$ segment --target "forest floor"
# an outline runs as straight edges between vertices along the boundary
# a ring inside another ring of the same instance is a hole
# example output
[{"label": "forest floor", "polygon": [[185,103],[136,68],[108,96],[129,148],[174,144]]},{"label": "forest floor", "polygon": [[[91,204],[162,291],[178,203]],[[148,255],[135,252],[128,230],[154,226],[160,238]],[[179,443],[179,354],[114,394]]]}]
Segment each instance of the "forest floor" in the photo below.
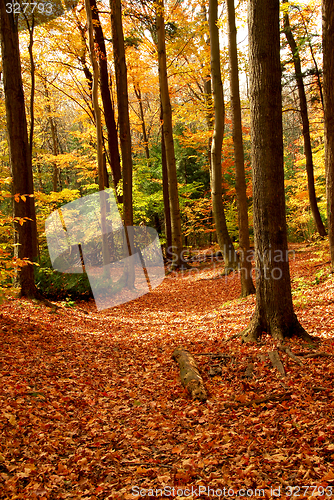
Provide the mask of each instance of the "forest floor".
[{"label": "forest floor", "polygon": [[[334,357],[334,275],[329,275],[328,252],[317,245],[305,245],[292,245],[291,272],[295,310],[304,329],[321,340],[320,344],[307,344],[295,338],[288,342],[290,348],[302,361],[302,366],[280,351],[286,374],[283,378],[272,365],[265,353],[277,349],[277,342],[265,335],[258,345],[242,344],[238,338],[229,339],[247,325],[255,306],[255,296],[239,300],[240,286],[238,273],[217,280],[223,264],[208,262],[200,264],[195,271],[170,274],[158,288],[136,300],[98,313],[93,302],[64,303],[55,311],[35,301],[11,299],[1,305],[0,322],[1,347],[0,440],[0,499],[116,499],[161,498],[195,499],[218,498],[329,498],[334,495]],[[192,401],[180,383],[178,366],[171,358],[174,349],[181,345],[190,350],[198,363],[208,394],[207,403]],[[220,364],[222,375],[209,377],[210,366]],[[251,361],[254,366],[253,378],[245,378],[245,370]],[[304,354],[320,352],[331,354],[310,357]],[[210,356],[218,353],[229,355],[223,359]]]}]

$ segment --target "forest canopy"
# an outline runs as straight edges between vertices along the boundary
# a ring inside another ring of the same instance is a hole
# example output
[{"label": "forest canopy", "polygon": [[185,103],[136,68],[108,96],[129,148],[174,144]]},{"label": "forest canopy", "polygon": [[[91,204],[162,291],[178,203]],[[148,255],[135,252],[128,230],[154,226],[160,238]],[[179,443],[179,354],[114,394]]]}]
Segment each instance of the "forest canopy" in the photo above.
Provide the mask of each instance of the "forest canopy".
[{"label": "forest canopy", "polygon": [[[22,75],[33,176],[38,239],[38,261],[41,267],[49,267],[44,225],[49,214],[66,203],[101,189],[93,96],[94,77],[85,5],[83,1],[60,3],[55,2],[38,4],[39,12],[23,12],[23,3],[15,4],[19,14],[18,21]],[[212,209],[210,174],[210,152],[213,129],[213,103],[208,93],[208,82],[210,78],[210,37],[208,19],[208,4],[190,0],[186,2],[167,2],[164,6],[164,24],[169,98],[172,114],[177,193],[182,244],[189,249],[215,243],[218,239]],[[319,229],[310,198],[310,190],[313,184],[315,205],[325,232],[327,227],[322,75],[321,6],[319,1],[281,2],[281,51],[286,215],[289,241],[294,242],[315,238]],[[151,226],[157,230],[166,253],[168,246],[166,227],[166,196],[164,192],[162,139],[164,132],[161,112],[158,51],[157,8],[155,2],[122,1],[122,22],[127,78],[119,83],[121,89],[127,88],[129,122],[131,133],[133,224]],[[104,186],[112,186],[115,190],[121,212],[128,196],[122,197],[125,184],[121,182],[123,159],[120,107],[117,82],[117,68],[112,20],[113,2],[90,1],[93,17],[95,58],[99,63],[99,103],[102,139],[101,149],[105,168]],[[227,6],[223,1],[218,8],[221,74],[224,96],[224,135],[221,153],[222,196],[228,233],[234,242],[239,242],[233,123],[229,67]],[[12,218],[12,196],[25,196],[27,192],[13,193],[4,96],[4,89],[1,84],[0,92],[2,112],[0,121],[1,153],[0,177],[1,187],[1,258],[5,268],[1,275],[1,287],[10,285],[16,266],[23,262],[15,260],[11,228]],[[235,6],[245,180],[248,209],[250,243],[253,243],[253,205],[251,176],[248,39],[246,3],[242,1]],[[306,107],[313,180],[309,175],[304,118],[300,110]],[[298,55],[301,74],[296,74],[295,57],[291,50],[291,36]],[[305,104],[300,102],[300,83],[296,77],[301,78],[305,91]],[[112,132],[111,117],[114,121],[114,138]],[[108,94],[109,108],[103,97]],[[46,9],[53,10],[48,19]],[[20,217],[19,224],[24,225],[24,217]]]}]

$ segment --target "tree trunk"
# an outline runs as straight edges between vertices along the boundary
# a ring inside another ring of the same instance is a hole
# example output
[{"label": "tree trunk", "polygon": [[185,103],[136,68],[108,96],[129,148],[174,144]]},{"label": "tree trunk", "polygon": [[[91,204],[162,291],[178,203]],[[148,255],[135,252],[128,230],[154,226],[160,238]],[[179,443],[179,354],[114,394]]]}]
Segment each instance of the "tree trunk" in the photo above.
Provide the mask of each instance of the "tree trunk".
[{"label": "tree trunk", "polygon": [[[0,2],[0,23],[2,66],[5,98],[7,126],[11,168],[13,181],[13,193],[15,197],[13,203],[14,217],[20,219],[26,218],[23,224],[14,223],[15,234],[16,252],[19,259],[27,259],[31,262],[37,258],[37,234],[32,167],[30,150],[28,138],[26,114],[22,82],[18,30],[12,13],[6,13],[5,2]],[[17,276],[21,289],[21,296],[35,297],[37,293],[34,281],[34,272],[32,264],[27,264],[20,269]],[[26,195],[23,199],[19,195]]]},{"label": "tree trunk", "polygon": [[172,113],[168,85],[165,39],[164,10],[164,0],[157,0],[156,15],[156,19],[158,46],[159,80],[161,101],[163,113],[163,125],[164,141],[168,174],[168,182],[170,211],[172,235],[172,242],[173,268],[181,268],[184,264],[182,261],[182,251],[183,247],[182,242],[181,222],[179,205],[178,190],[173,136],[172,117]]},{"label": "tree trunk", "polygon": [[326,170],[327,202],[328,228],[330,251],[331,265],[334,272],[334,88],[333,84],[334,80],[334,6],[332,0],[323,0],[322,6],[323,20],[323,76],[324,100],[325,145]]},{"label": "tree trunk", "polygon": [[82,26],[78,18],[76,21],[76,25],[80,33],[80,37],[81,41],[80,49],[77,57],[82,66],[83,71],[85,76],[88,88],[88,93],[90,101],[92,101],[92,95],[93,77],[89,68],[86,61],[87,46],[86,39],[86,26]]},{"label": "tree trunk", "polygon": [[34,37],[33,39],[34,31],[34,15],[32,18],[31,26],[27,18],[26,19],[26,23],[28,28],[29,34],[29,43],[28,48],[30,64],[31,91],[30,94],[30,120],[29,141],[30,155],[32,159],[33,140],[34,130],[34,108],[35,86],[35,65],[33,55],[33,49]]},{"label": "tree trunk", "polygon": [[[53,120],[53,119],[50,114],[49,120],[51,131],[52,142],[53,150],[53,154],[54,156],[58,156],[58,141],[57,134],[56,125]],[[54,164],[53,175],[53,191],[57,193],[58,184],[59,172],[56,161]],[[49,107],[48,105],[49,110],[47,110],[51,113],[50,105]]]},{"label": "tree trunk", "polygon": [[233,138],[235,160],[236,182],[236,189],[238,212],[239,240],[239,249],[241,287],[241,297],[245,297],[256,292],[252,279],[252,267],[250,255],[250,247],[248,217],[248,203],[246,191],[246,185],[244,163],[244,153],[242,131],[241,111],[239,85],[237,46],[237,34],[235,22],[235,15],[234,0],[227,0],[227,7],[229,31],[229,50],[230,72],[231,106],[232,116]]},{"label": "tree trunk", "polygon": [[171,225],[170,206],[169,199],[168,176],[166,154],[164,140],[163,122],[162,117],[162,111],[161,114],[161,121],[162,125],[161,132],[161,150],[162,170],[163,192],[164,211],[165,223],[166,245],[166,258],[168,262],[172,265],[172,234]]},{"label": "tree trunk", "polygon": [[[299,97],[301,118],[302,118],[302,128],[304,143],[304,150],[306,162],[306,167],[308,183],[308,188],[310,205],[317,230],[321,236],[326,236],[326,231],[321,218],[317,203],[315,190],[313,161],[310,134],[310,129],[306,97],[303,79],[299,51],[292,32],[289,20],[289,16],[287,11],[284,12],[284,30],[288,44],[292,52]],[[283,0],[284,4],[287,0]]]},{"label": "tree trunk", "polygon": [[[112,34],[116,80],[118,111],[118,115],[122,161],[123,193],[123,219],[127,246],[129,255],[132,255],[133,242],[129,241],[133,236],[133,232],[127,230],[127,226],[133,226],[133,211],[132,184],[133,180],[132,175],[133,170],[132,155],[131,134],[129,116],[129,104],[128,95],[127,72],[121,8],[121,0],[110,0]],[[127,282],[127,286],[131,289],[134,285],[135,279],[134,268],[130,264],[126,270]]]},{"label": "tree trunk", "polygon": [[138,100],[142,130],[144,144],[145,154],[147,160],[147,164],[149,168],[150,166],[150,155],[148,143],[147,132],[146,133],[145,119],[142,100],[141,92],[140,88],[138,84],[134,82],[134,91],[136,96]]},{"label": "tree trunk", "polygon": [[110,93],[106,50],[103,32],[100,21],[97,7],[96,0],[90,0],[90,4],[92,9],[92,15],[95,41],[98,46],[98,57],[100,80],[100,88],[103,105],[105,121],[108,137],[108,141],[109,161],[112,173],[114,186],[116,189],[121,179],[121,170],[118,146],[117,128],[116,126],[113,107]]},{"label": "tree trunk", "polygon": [[116,79],[119,127],[122,158],[123,180],[123,218],[125,226],[133,226],[132,182],[132,172],[133,166],[132,162],[131,139],[129,116],[128,91],[127,80],[127,71],[125,55],[124,39],[122,23],[121,4],[121,0],[110,0],[112,32],[114,59]]},{"label": "tree trunk", "polygon": [[209,0],[209,21],[210,35],[211,57],[211,71],[213,92],[214,114],[214,129],[211,148],[211,188],[213,212],[218,243],[223,253],[225,269],[225,274],[238,267],[238,259],[231,239],[228,233],[223,205],[222,192],[222,167],[221,163],[222,145],[224,133],[224,126],[225,114],[223,90],[221,77],[219,39],[219,32],[217,24],[217,0]]},{"label": "tree trunk", "polygon": [[[45,92],[45,96],[47,100],[46,109],[47,114],[51,132],[52,146],[52,154],[57,157],[59,153],[59,147],[57,135],[57,128],[52,116],[52,112],[50,102],[49,93],[46,79],[43,83]],[[52,188],[54,192],[57,192],[58,188],[59,173],[56,161],[54,163],[53,167],[52,184]]]},{"label": "tree trunk", "polygon": [[285,207],[283,149],[282,110],[279,19],[279,0],[248,0],[248,11],[250,84],[251,140],[252,147],[251,152],[253,173],[254,223],[256,261],[256,307],[254,315],[242,336],[243,341],[255,341],[265,332],[280,340],[295,334],[310,340],[310,338],[298,321],[293,309],[289,269]]},{"label": "tree trunk", "polygon": [[[211,75],[209,71],[205,76],[204,81],[204,96],[206,107],[206,118],[207,126],[209,131],[213,131],[214,127],[214,118],[213,107],[212,94]],[[201,14],[204,24],[208,24],[206,8],[205,2],[201,2]],[[210,137],[208,141],[208,155],[209,163],[211,163],[211,153],[212,137]],[[204,35],[204,32],[202,36],[205,44],[210,49],[210,37]]]},{"label": "tree trunk", "polygon": [[[87,17],[87,24],[89,43],[90,55],[93,72],[92,93],[93,106],[95,118],[97,143],[98,176],[99,187],[99,191],[102,192],[107,184],[106,177],[105,161],[103,151],[103,142],[101,118],[101,113],[99,105],[99,93],[98,89],[99,71],[95,53],[93,30],[92,7],[91,9],[90,0],[85,0],[85,5]],[[107,237],[106,220],[107,205],[105,199],[101,193],[101,220],[102,242],[102,251],[104,270],[110,262],[110,258],[108,241]]]}]

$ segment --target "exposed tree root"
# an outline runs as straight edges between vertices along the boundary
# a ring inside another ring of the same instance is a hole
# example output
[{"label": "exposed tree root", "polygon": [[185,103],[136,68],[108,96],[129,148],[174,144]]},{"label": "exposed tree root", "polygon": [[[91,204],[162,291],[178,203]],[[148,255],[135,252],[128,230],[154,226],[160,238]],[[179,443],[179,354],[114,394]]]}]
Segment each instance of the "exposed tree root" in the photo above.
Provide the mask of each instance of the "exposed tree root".
[{"label": "exposed tree root", "polygon": [[254,315],[249,324],[244,331],[240,333],[241,338],[242,342],[246,343],[247,342],[257,342],[261,337],[263,332],[263,328],[259,321],[258,322],[255,315]]},{"label": "exposed tree root", "polygon": [[216,353],[196,353],[195,356],[209,356],[213,358],[231,358],[231,356],[227,354],[223,354],[219,353],[215,354]]},{"label": "exposed tree root", "polygon": [[254,363],[249,363],[247,367],[243,376],[244,377],[249,379],[253,377],[254,367],[255,369]]},{"label": "exposed tree root", "polygon": [[322,351],[316,351],[318,352],[310,353],[296,353],[296,356],[300,356],[304,358],[308,358],[323,357],[332,357],[334,356],[330,354]]},{"label": "exposed tree root", "polygon": [[52,309],[57,310],[61,309],[61,306],[58,306],[58,305],[51,302],[47,299],[37,290],[36,289],[36,293],[33,296],[29,297],[22,296],[22,298],[26,298],[32,300],[36,302],[36,301]]},{"label": "exposed tree root", "polygon": [[233,272],[234,272],[238,270],[238,264],[234,265],[236,266],[228,265],[227,264],[224,268],[223,273],[222,271],[221,276],[227,276]]},{"label": "exposed tree root", "polygon": [[286,374],[285,373],[284,367],[280,359],[279,355],[277,351],[270,351],[268,354],[270,360],[272,364],[279,372],[284,378]]},{"label": "exposed tree root", "polygon": [[298,320],[295,314],[291,323],[290,326],[281,326],[277,324],[273,324],[266,326],[259,316],[257,310],[256,310],[253,317],[250,322],[248,326],[241,334],[242,342],[257,342],[261,338],[262,334],[266,332],[270,333],[273,338],[278,340],[283,343],[285,339],[293,337],[294,335],[306,341],[310,342],[318,339],[308,334],[301,325]]},{"label": "exposed tree root", "polygon": [[238,338],[242,336],[242,332],[238,332],[240,333],[235,334],[230,337],[224,340],[226,341],[224,342],[232,340],[236,338]]},{"label": "exposed tree root", "polygon": [[279,345],[279,350],[286,353],[291,359],[301,366],[305,365],[304,364],[294,353],[292,353],[288,346],[286,346],[282,344]]},{"label": "exposed tree root", "polygon": [[262,398],[256,398],[252,400],[245,402],[236,403],[234,402],[228,402],[224,403],[225,408],[231,408],[246,407],[264,403],[272,401],[280,402],[289,399],[292,395],[288,392],[283,392],[285,393],[269,394],[269,395]]}]

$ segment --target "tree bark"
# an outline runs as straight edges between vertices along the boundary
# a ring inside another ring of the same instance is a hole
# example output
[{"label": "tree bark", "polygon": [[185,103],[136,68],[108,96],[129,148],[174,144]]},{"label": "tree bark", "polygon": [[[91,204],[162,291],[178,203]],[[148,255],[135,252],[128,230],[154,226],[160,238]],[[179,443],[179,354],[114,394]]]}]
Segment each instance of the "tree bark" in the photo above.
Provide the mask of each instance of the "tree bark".
[{"label": "tree bark", "polygon": [[173,268],[180,268],[185,264],[182,261],[182,252],[183,246],[182,241],[181,222],[179,204],[177,176],[173,136],[172,117],[172,112],[169,94],[167,71],[165,39],[164,10],[164,0],[157,0],[156,7],[156,20],[158,47],[159,80],[161,101],[163,114],[163,127],[164,141],[168,174],[168,183],[172,238],[172,242]]},{"label": "tree bark", "polygon": [[135,81],[133,85],[134,87],[134,91],[138,101],[139,106],[141,123],[142,129],[143,138],[145,153],[146,158],[148,167],[150,168],[150,155],[148,143],[148,139],[146,129],[144,111],[143,107],[141,91],[139,86]]},{"label": "tree bark", "polygon": [[187,390],[190,395],[193,399],[197,399],[203,402],[207,401],[207,394],[204,385],[203,380],[201,376],[196,363],[193,357],[190,352],[182,347],[178,347],[173,353],[172,358],[179,364],[180,370],[180,376],[182,384]]},{"label": "tree bark", "polygon": [[[299,51],[292,32],[290,24],[288,12],[285,10],[284,17],[284,30],[287,40],[287,41],[292,53],[298,90],[302,123],[302,130],[304,142],[304,151],[306,162],[306,168],[308,183],[308,189],[310,206],[318,233],[322,236],[326,236],[326,231],[319,212],[315,191],[314,172],[312,150],[310,134],[310,129],[306,96],[303,79]],[[283,0],[284,4],[287,0]]]},{"label": "tree bark", "polygon": [[237,43],[237,34],[235,22],[235,15],[234,0],[227,0],[227,7],[229,31],[228,35],[229,43],[230,79],[233,140],[235,161],[236,183],[236,191],[238,211],[239,241],[239,250],[241,289],[241,297],[245,297],[256,292],[252,279],[252,265],[250,255],[250,247],[248,217],[248,203],[246,191],[246,185],[244,163],[244,153],[242,131],[241,111],[239,85]]},{"label": "tree bark", "polygon": [[[99,92],[98,88],[99,74],[99,70],[96,58],[94,43],[93,29],[92,8],[89,0],[85,0],[85,4],[87,19],[87,24],[89,43],[90,55],[93,72],[92,93],[93,106],[95,118],[97,145],[98,175],[99,189],[100,192],[104,190],[107,184],[105,163],[103,151],[103,142],[101,118],[101,111],[99,105]],[[104,197],[101,194],[101,220],[102,242],[102,249],[103,263],[105,270],[110,261],[109,247],[107,238],[106,221],[107,205]]]},{"label": "tree bark", "polygon": [[162,110],[161,112],[161,121],[162,125],[161,130],[161,152],[162,170],[163,192],[164,214],[165,225],[166,243],[166,258],[168,262],[172,265],[172,233],[171,224],[170,207],[169,198],[168,175],[167,164],[165,147],[164,140],[163,122],[162,115]]},{"label": "tree bark", "polygon": [[251,136],[251,153],[253,173],[254,223],[256,266],[256,307],[254,315],[242,336],[243,341],[255,341],[265,332],[280,340],[295,334],[308,340],[312,338],[307,334],[298,321],[293,309],[289,268],[285,208],[283,150],[282,109],[279,16],[279,0],[248,0],[248,11],[250,84]]},{"label": "tree bark", "polygon": [[127,74],[123,29],[122,25],[121,0],[110,0],[112,34],[116,80],[118,111],[121,151],[122,155],[123,185],[123,218],[125,226],[133,226],[132,178],[132,172],[133,168],[132,159],[131,133],[130,129],[129,114]]},{"label": "tree bark", "polygon": [[103,32],[99,17],[96,0],[90,0],[90,4],[92,9],[92,17],[93,21],[94,37],[99,49],[97,54],[98,58],[100,81],[100,87],[108,138],[108,149],[109,153],[108,157],[112,173],[114,186],[117,194],[117,190],[116,189],[121,179],[121,170],[118,146],[118,141],[117,130],[109,85],[109,81],[106,50]]},{"label": "tree bark", "polygon": [[87,17],[87,23],[90,57],[93,71],[92,90],[92,97],[95,119],[97,143],[98,178],[100,191],[104,190],[105,184],[104,174],[103,149],[102,127],[101,120],[101,111],[99,105],[99,93],[98,88],[99,74],[99,70],[96,58],[94,43],[93,29],[92,10],[90,3],[90,0],[85,0],[86,13]]},{"label": "tree bark", "polygon": [[284,367],[280,358],[279,355],[278,351],[274,350],[275,351],[270,351],[268,354],[270,360],[274,368],[276,368],[283,377],[285,377],[286,376]]},{"label": "tree bark", "polygon": [[219,32],[217,24],[217,16],[218,4],[217,0],[209,0],[209,20],[210,36],[211,58],[211,70],[214,110],[214,129],[211,148],[211,189],[213,213],[215,224],[218,243],[223,254],[226,273],[237,268],[238,264],[238,259],[231,239],[228,233],[222,198],[222,167],[221,160],[223,136],[224,136],[224,126],[225,114],[223,90],[221,77],[219,39]]},{"label": "tree bark", "polygon": [[[123,197],[123,218],[126,241],[129,255],[132,254],[133,243],[129,240],[132,238],[132,232],[127,230],[127,226],[133,226],[133,196],[132,192],[133,178],[133,169],[131,135],[129,116],[129,103],[128,94],[127,71],[121,9],[121,0],[110,0],[112,35],[114,58],[114,62],[116,78],[117,99],[118,105],[118,115],[120,139],[122,159]],[[127,282],[127,287],[133,288],[135,280],[134,268],[130,263],[126,270]]]},{"label": "tree bark", "polygon": [[[58,144],[57,131],[56,124],[55,124],[51,115],[51,110],[49,105],[49,114],[50,112],[49,120],[51,131],[52,142],[53,150],[53,154],[54,156],[58,156]],[[54,164],[53,177],[53,191],[57,193],[59,174],[59,172],[56,161]]]},{"label": "tree bark", "polygon": [[32,159],[33,142],[34,128],[34,108],[35,86],[35,66],[33,54],[34,32],[34,16],[32,16],[32,20],[31,25],[26,17],[26,22],[29,33],[29,43],[28,48],[30,64],[31,91],[30,94],[30,103],[29,107],[30,113],[30,120],[29,141],[30,155]]},{"label": "tree bark", "polygon": [[[213,109],[212,92],[211,75],[209,70],[207,75],[206,73],[203,86],[204,88],[204,96],[206,108],[206,118],[207,126],[209,131],[213,131],[214,127],[214,116]],[[203,21],[204,25],[208,24],[206,7],[205,2],[201,2],[201,14]],[[209,163],[211,163],[211,153],[212,137],[210,137],[208,141],[208,155]],[[210,36],[205,36],[203,32],[202,38],[206,46],[210,49]]]},{"label": "tree bark", "polygon": [[331,266],[334,272],[334,88],[333,84],[334,80],[334,6],[332,0],[323,0],[322,6],[323,24],[323,78],[324,100],[325,145],[326,179],[327,201],[328,227],[331,262]]},{"label": "tree bark", "polygon": [[[13,181],[13,195],[25,195],[25,199],[17,196],[13,200],[14,217],[18,219],[27,218],[22,225],[17,222],[14,223],[15,234],[16,252],[19,259],[27,258],[32,263],[37,258],[37,234],[32,166],[28,134],[21,70],[18,30],[13,14],[6,12],[5,2],[0,1],[0,25],[2,65],[5,99],[7,126],[11,168]],[[29,264],[22,267],[18,272],[18,279],[21,289],[21,296],[36,297],[37,293],[34,281],[33,264]]]}]

